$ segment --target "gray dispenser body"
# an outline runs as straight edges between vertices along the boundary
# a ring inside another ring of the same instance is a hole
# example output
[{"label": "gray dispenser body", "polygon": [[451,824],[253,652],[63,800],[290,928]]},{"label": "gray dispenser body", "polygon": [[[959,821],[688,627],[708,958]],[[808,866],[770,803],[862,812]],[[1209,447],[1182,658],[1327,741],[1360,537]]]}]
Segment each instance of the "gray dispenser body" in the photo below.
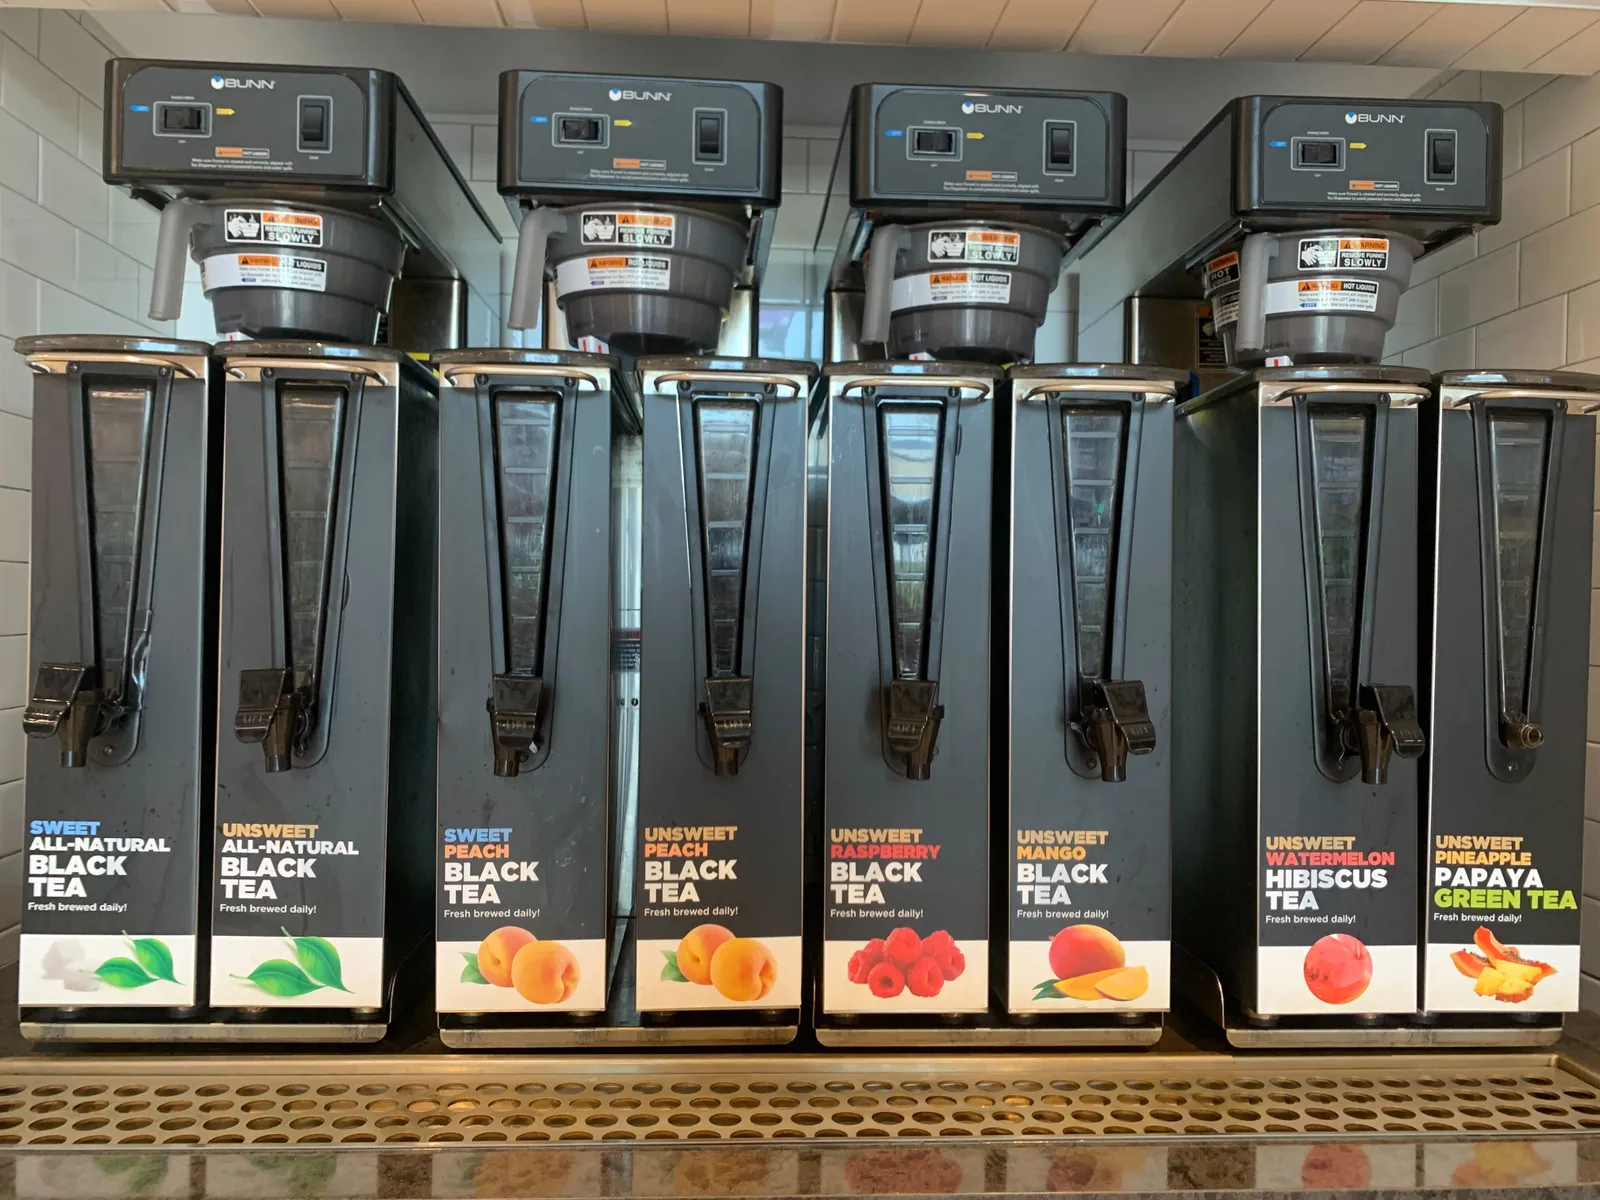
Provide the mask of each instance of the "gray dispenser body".
[{"label": "gray dispenser body", "polygon": [[[610,537],[616,360],[601,356],[524,350],[481,350],[435,355],[441,378],[439,527],[438,824],[443,848],[456,844],[445,829],[499,828],[514,860],[539,859],[538,879],[500,882],[496,916],[479,916],[461,892],[439,887],[436,1006],[447,1029],[547,1021],[552,1010],[523,1002],[512,989],[461,983],[462,954],[475,955],[485,936],[508,923],[528,927],[541,939],[559,941],[576,954],[582,970],[578,988],[556,1020],[605,1009],[611,898],[608,856],[614,700],[609,660],[612,611]],[[507,921],[504,906],[538,911],[536,919]],[[437,863],[441,885],[449,881],[452,858]]]},{"label": "gray dispenser body", "polygon": [[[1152,967],[1157,986],[1129,1010],[1165,1010],[1164,961],[1171,938],[1172,677],[1173,429],[1175,403],[1188,398],[1188,373],[1112,365],[1053,365],[1012,369],[1006,475],[1009,573],[1002,572],[1006,660],[998,665],[1006,681],[1004,740],[995,755],[1008,791],[1011,835],[1067,825],[1106,833],[1102,849],[1089,849],[1090,860],[1105,862],[1106,878],[1083,890],[1106,915],[1098,922],[1123,942],[1141,943],[1128,962]],[[1017,855],[1005,854],[1004,885],[1011,975],[1002,991],[1009,1011],[1061,1015],[1061,1000],[1035,1000],[1038,976],[1023,973],[1027,943],[1045,942],[1068,923],[1019,898]]]},{"label": "gray dispenser body", "polygon": [[[1403,368],[1312,367],[1257,370],[1178,407],[1174,450],[1173,709],[1174,843],[1192,850],[1175,858],[1175,930],[1178,941],[1217,971],[1228,994],[1249,1014],[1333,1017],[1413,1012],[1416,996],[1417,862],[1422,733],[1414,700],[1419,663],[1418,405],[1430,393],[1427,373]],[[1372,957],[1372,979],[1355,999],[1325,1004],[1309,989],[1307,959],[1313,944],[1334,933],[1357,939]],[[1266,857],[1309,830],[1352,840],[1311,850],[1363,856],[1359,862],[1273,864]],[[1335,886],[1337,869],[1384,872],[1361,885]],[[1288,871],[1314,867],[1330,871],[1326,885],[1309,870],[1301,887]],[[1296,912],[1340,921],[1296,922]],[[1317,897],[1316,908],[1300,908],[1308,891]]]},{"label": "gray dispenser body", "polygon": [[112,58],[106,68],[104,178],[163,210],[150,309],[153,320],[179,316],[186,248],[200,263],[219,329],[255,337],[293,337],[369,344],[378,336],[380,317],[388,313],[388,342],[398,346],[465,345],[468,309],[475,303],[499,310],[499,236],[399,78],[383,70]]},{"label": "gray dispenser body", "polygon": [[[88,893],[53,890],[26,893],[21,919],[20,1005],[27,1011],[70,1006],[75,1014],[50,1036],[72,1038],[102,1010],[159,1009],[158,1019],[197,1015],[206,999],[196,954],[207,923],[201,911],[203,823],[210,809],[215,595],[207,551],[218,530],[214,478],[221,421],[218,373],[207,344],[156,339],[75,335],[18,339],[34,375],[31,585],[24,820],[94,822],[94,837],[166,839],[168,853],[127,853],[124,875],[82,878]],[[91,973],[104,959],[127,954],[123,931],[135,938],[159,938],[172,954],[172,977],[136,988],[113,988]],[[121,911],[54,911],[56,894],[79,906],[126,905]],[[42,886],[72,882],[40,872]],[[29,1011],[31,1021],[51,1020],[45,1012]]]},{"label": "gray dispenser body", "polygon": [[[250,342],[227,346],[216,807],[218,827],[211,977],[214,1006],[274,1007],[273,994],[243,981],[263,960],[282,957],[283,932],[325,937],[340,950],[344,989],[322,986],[311,1001],[291,999],[293,1015],[312,1007],[381,1026],[387,1011],[389,981],[407,942],[427,930],[435,753],[435,539],[438,403],[433,377],[410,358],[392,350],[291,342]],[[277,899],[259,900],[261,839],[273,837],[315,844],[295,856],[316,861],[272,882]],[[256,824],[301,826],[298,834],[251,832]]]},{"label": "gray dispenser body", "polygon": [[[1580,911],[1560,904],[1566,894],[1580,905],[1589,667],[1579,648],[1589,645],[1596,411],[1600,403],[1600,377],[1575,373],[1483,370],[1444,373],[1423,410],[1424,560],[1432,569],[1424,600],[1424,644],[1432,658],[1422,682],[1429,751],[1423,783],[1426,820],[1423,1009],[1432,1013],[1472,1013],[1477,1024],[1526,1025],[1534,1014],[1576,1010]],[[1517,856],[1502,866],[1532,865],[1543,884],[1510,883],[1511,870],[1486,885],[1516,897],[1520,907],[1488,911],[1474,906],[1463,921],[1453,899],[1463,858],[1446,853],[1458,839],[1520,835]],[[1456,950],[1475,954],[1474,931],[1480,925],[1530,958],[1551,962],[1558,971],[1511,1004],[1480,996],[1449,958]],[[1538,909],[1526,891],[1544,891]]]}]

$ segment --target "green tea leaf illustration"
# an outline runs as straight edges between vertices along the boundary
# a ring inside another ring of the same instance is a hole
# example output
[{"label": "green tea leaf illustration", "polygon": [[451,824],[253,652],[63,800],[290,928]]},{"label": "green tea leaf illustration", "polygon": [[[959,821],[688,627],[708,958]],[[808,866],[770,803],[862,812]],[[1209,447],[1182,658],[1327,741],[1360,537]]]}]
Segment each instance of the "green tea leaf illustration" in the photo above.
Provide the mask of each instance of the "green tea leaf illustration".
[{"label": "green tea leaf illustration", "polygon": [[[170,950],[164,942],[155,938],[129,939],[130,947],[136,960],[152,978],[176,983],[173,958]],[[127,933],[123,931],[125,938]]]},{"label": "green tea leaf illustration", "polygon": [[272,959],[261,964],[247,976],[232,976],[250,982],[269,995],[280,997],[300,996],[319,989],[322,985],[312,980],[299,965],[284,959]]},{"label": "green tea leaf illustration", "polygon": [[483,976],[479,967],[476,954],[472,952],[461,952],[465,963],[460,978],[460,982],[472,984],[488,985],[489,981]]},{"label": "green tea leaf illustration", "polygon": [[1033,999],[1037,1000],[1046,999],[1061,999],[1066,997],[1055,987],[1056,980],[1052,979],[1043,981],[1037,985]]},{"label": "green tea leaf illustration", "polygon": [[110,986],[122,989],[132,989],[154,982],[154,977],[139,963],[127,957],[115,957],[105,961],[96,968],[94,973]]},{"label": "green tea leaf illustration", "polygon": [[285,936],[292,943],[298,964],[312,980],[321,985],[348,992],[343,983],[341,961],[336,948],[326,939],[310,935],[295,937],[280,927]]},{"label": "green tea leaf illustration", "polygon": [[690,982],[682,972],[679,966],[677,952],[673,950],[664,950],[663,954],[666,961],[660,976],[663,981],[680,982],[686,983]]}]

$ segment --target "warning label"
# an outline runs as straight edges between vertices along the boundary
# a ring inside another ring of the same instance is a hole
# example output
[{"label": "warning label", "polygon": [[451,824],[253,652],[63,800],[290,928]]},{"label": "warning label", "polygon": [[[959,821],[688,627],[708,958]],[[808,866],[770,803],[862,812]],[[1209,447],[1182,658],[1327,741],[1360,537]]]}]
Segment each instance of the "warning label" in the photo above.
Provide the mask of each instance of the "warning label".
[{"label": "warning label", "polygon": [[1378,299],[1378,282],[1370,280],[1332,278],[1328,279],[1282,280],[1270,282],[1264,290],[1264,312],[1268,315],[1298,312],[1375,312]]},{"label": "warning label", "polygon": [[280,210],[243,209],[226,209],[224,227],[226,240],[230,242],[250,242],[310,248],[322,247],[323,241],[323,219],[321,215]]},{"label": "warning label", "polygon": [[976,304],[1003,305],[1009,303],[1012,277],[1009,271],[960,270],[928,272],[896,279],[893,286],[891,308],[896,311],[932,305],[955,304]]},{"label": "warning label", "polygon": [[1020,234],[1013,231],[985,230],[937,229],[929,232],[927,256],[930,261],[956,261],[1011,264],[1019,263]]},{"label": "warning label", "polygon": [[1301,271],[1323,269],[1384,271],[1388,269],[1390,244],[1388,238],[1361,238],[1317,237],[1300,239],[1297,264]]},{"label": "warning label", "polygon": [[1221,326],[1236,323],[1239,315],[1239,289],[1235,288],[1215,298],[1214,303],[1214,325]]},{"label": "warning label", "polygon": [[584,212],[580,226],[581,243],[586,246],[607,245],[663,249],[673,247],[675,237],[675,218],[674,214],[636,211]]},{"label": "warning label", "polygon": [[1205,294],[1210,295],[1219,289],[1238,282],[1239,278],[1239,256],[1235,251],[1211,259],[1205,265],[1203,283]]},{"label": "warning label", "polygon": [[590,290],[667,290],[670,285],[670,260],[664,257],[641,255],[618,255],[575,258],[559,263],[556,272],[557,291],[560,296]]},{"label": "warning label", "polygon": [[201,264],[202,287],[208,292],[221,288],[236,287],[272,287],[324,293],[327,285],[327,262],[321,259],[286,254],[240,253],[218,255],[207,258]]}]

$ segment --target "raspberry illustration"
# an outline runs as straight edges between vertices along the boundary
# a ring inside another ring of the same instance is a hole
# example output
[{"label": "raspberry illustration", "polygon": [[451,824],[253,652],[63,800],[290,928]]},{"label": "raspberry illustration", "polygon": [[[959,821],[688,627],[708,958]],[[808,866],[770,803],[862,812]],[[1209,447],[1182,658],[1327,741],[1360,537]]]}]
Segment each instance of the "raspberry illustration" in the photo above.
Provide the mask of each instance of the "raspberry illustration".
[{"label": "raspberry illustration", "polygon": [[888,960],[903,968],[909,968],[922,954],[922,943],[917,933],[908,927],[900,927],[893,930],[886,941],[886,953]]},{"label": "raspberry illustration", "polygon": [[952,943],[948,948],[942,950],[935,957],[945,980],[954,980],[963,973],[965,966],[965,959],[963,953]]},{"label": "raspberry illustration", "polygon": [[938,958],[946,949],[955,949],[955,943],[953,937],[945,930],[941,929],[933,932],[923,938],[921,944],[922,954]]},{"label": "raspberry illustration", "polygon": [[858,950],[850,956],[847,967],[847,977],[851,983],[862,984],[866,982],[869,970],[878,961],[869,958],[865,950]]},{"label": "raspberry illustration", "polygon": [[888,957],[886,940],[881,938],[873,938],[866,943],[862,952],[869,958],[869,965],[883,960]]},{"label": "raspberry illustration", "polygon": [[946,979],[938,960],[932,957],[921,957],[914,963],[907,977],[908,986],[913,994],[920,997],[935,997],[941,990]]},{"label": "raspberry illustration", "polygon": [[888,999],[896,997],[905,989],[905,976],[900,967],[891,962],[885,961],[875,965],[869,970],[866,982],[873,994],[879,998]]}]

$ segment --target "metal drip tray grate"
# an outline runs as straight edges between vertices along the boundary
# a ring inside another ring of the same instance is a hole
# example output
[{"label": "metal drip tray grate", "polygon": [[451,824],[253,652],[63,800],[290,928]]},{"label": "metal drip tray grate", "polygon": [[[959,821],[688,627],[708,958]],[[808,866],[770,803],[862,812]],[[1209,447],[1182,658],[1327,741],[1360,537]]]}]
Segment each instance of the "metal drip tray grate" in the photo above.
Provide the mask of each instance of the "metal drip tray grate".
[{"label": "metal drip tray grate", "polygon": [[235,1059],[0,1062],[0,1146],[219,1145],[734,1141],[764,1139],[1282,1137],[1399,1138],[1458,1137],[1467,1133],[1534,1135],[1600,1131],[1600,1090],[1548,1054],[1465,1057],[1383,1056],[1350,1067],[1348,1058],[1302,1056],[1245,1061],[1207,1054],[1136,1058],[987,1057],[910,1061],[755,1055],[724,1063],[705,1058],[544,1060],[506,1057],[439,1060],[347,1058],[269,1062]]}]

